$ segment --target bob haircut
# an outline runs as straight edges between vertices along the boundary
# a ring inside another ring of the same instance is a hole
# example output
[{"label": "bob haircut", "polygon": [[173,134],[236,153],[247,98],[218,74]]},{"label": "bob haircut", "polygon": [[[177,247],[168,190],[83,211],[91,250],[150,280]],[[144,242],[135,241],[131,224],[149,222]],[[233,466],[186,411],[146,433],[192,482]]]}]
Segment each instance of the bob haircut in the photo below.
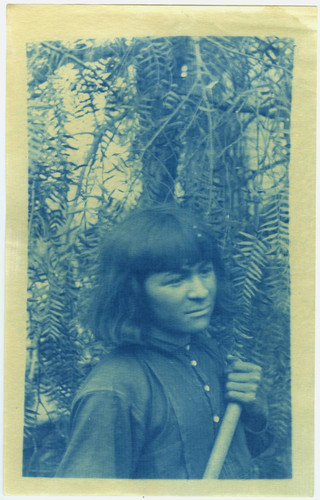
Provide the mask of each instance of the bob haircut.
[{"label": "bob haircut", "polygon": [[145,279],[152,274],[167,271],[176,271],[185,265],[191,265],[201,262],[212,262],[218,283],[217,303],[219,308],[219,296],[221,292],[224,272],[215,240],[211,228],[191,212],[173,205],[162,205],[134,212],[108,232],[101,247],[100,260],[97,278],[97,284],[90,310],[90,327],[97,340],[103,340],[105,345],[114,347],[126,344],[145,343],[150,325],[150,319],[144,287]]}]

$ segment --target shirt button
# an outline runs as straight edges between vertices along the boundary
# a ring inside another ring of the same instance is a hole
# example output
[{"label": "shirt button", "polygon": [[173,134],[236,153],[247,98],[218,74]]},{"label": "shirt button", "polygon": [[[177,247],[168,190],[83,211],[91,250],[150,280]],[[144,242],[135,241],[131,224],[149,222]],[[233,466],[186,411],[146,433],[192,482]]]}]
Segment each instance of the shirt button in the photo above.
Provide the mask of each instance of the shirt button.
[{"label": "shirt button", "polygon": [[197,366],[197,361],[196,360],[192,360],[191,363],[192,366]]},{"label": "shirt button", "polygon": [[191,350],[190,349],[190,345],[187,345],[186,348],[187,351]]},{"label": "shirt button", "polygon": [[205,391],[209,392],[210,390],[210,386],[209,385],[205,385],[204,388]]},{"label": "shirt button", "polygon": [[216,424],[217,423],[220,421],[220,417],[218,415],[214,415],[213,420]]}]

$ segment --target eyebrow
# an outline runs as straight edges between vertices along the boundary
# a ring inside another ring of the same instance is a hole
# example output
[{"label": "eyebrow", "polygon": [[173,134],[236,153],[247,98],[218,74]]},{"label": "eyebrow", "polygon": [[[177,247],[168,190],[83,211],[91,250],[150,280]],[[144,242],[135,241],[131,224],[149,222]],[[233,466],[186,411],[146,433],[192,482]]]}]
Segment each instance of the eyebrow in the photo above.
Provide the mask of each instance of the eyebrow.
[{"label": "eyebrow", "polygon": [[164,271],[160,274],[164,274],[165,278],[167,276],[170,276],[176,274],[183,274],[189,271],[188,270],[187,268],[177,268],[179,269],[174,269],[166,271]]}]

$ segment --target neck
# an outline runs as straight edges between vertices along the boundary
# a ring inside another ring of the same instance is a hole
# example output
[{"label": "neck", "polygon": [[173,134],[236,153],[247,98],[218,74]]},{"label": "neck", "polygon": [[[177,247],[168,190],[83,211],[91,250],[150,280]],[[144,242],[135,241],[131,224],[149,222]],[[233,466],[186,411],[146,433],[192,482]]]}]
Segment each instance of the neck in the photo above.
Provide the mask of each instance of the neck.
[{"label": "neck", "polygon": [[158,328],[153,327],[148,334],[150,340],[154,339],[158,340],[179,346],[183,346],[189,343],[191,339],[191,333],[186,333],[180,332],[180,333],[169,331],[171,330],[165,330]]}]

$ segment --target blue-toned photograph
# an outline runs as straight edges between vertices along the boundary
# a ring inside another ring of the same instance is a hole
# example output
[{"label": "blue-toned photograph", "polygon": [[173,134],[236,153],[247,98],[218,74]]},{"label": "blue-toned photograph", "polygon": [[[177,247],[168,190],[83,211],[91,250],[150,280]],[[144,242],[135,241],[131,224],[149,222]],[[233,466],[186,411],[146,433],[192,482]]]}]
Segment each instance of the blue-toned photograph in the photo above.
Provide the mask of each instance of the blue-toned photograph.
[{"label": "blue-toned photograph", "polygon": [[33,42],[26,45],[28,80],[28,311],[23,458],[23,477],[158,479],[285,479],[292,478],[291,412],[289,213],[290,127],[294,39],[276,37],[174,36],[159,37],[88,39]]}]

